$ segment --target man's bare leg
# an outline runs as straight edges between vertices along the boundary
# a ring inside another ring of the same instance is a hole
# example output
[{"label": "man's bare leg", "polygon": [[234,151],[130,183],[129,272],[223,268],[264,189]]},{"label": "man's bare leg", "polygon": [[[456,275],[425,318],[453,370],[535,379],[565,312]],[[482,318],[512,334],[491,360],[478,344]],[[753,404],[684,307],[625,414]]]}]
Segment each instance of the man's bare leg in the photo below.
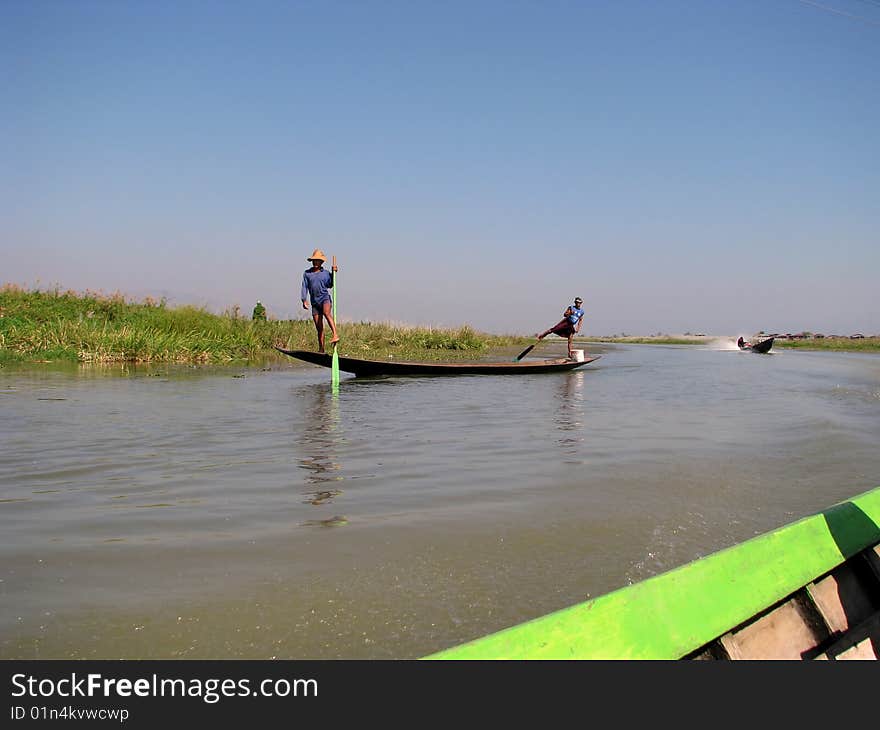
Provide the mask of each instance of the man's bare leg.
[{"label": "man's bare leg", "polygon": [[336,324],[332,316],[332,306],[330,301],[323,303],[323,315],[327,320],[331,328],[331,337],[330,344],[334,344],[340,340],[337,331]]},{"label": "man's bare leg", "polygon": [[325,353],[324,338],[324,332],[322,314],[313,314],[313,319],[316,328],[319,347],[319,353]]}]

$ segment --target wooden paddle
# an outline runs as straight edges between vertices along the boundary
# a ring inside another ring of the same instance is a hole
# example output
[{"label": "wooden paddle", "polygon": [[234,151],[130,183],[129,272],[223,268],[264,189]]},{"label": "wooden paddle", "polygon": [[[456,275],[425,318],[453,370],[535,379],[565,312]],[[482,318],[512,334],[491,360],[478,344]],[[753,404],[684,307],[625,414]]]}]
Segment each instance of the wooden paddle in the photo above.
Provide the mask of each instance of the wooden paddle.
[{"label": "wooden paddle", "polygon": [[[338,332],[337,307],[338,292],[337,281],[337,272],[333,270],[336,268],[336,256],[332,256],[332,267],[331,271],[333,276],[333,287],[334,291],[332,299],[332,316]],[[333,351],[332,354],[331,377],[331,382],[332,386],[338,386],[339,382],[339,367],[338,342],[332,344]]]},{"label": "wooden paddle", "polygon": [[519,361],[533,349],[541,340],[536,341],[536,342],[529,346],[524,350],[515,358],[515,362]]}]

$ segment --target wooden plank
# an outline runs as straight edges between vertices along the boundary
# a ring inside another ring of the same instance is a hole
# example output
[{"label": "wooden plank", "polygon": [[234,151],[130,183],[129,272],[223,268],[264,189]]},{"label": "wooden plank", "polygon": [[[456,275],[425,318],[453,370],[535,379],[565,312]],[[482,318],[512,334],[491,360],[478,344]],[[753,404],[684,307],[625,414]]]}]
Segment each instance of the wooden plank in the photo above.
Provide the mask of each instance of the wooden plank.
[{"label": "wooden plank", "polygon": [[829,632],[803,592],[799,592],[792,598],[755,621],[721,638],[721,642],[732,660],[799,660],[829,637]]}]

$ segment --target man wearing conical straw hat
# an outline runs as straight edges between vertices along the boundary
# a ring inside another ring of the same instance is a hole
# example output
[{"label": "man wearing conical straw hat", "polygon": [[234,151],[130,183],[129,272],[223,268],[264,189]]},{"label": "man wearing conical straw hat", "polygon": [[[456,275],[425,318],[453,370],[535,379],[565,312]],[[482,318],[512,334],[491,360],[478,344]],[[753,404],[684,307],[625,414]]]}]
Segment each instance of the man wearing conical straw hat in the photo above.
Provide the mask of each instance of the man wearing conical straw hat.
[{"label": "man wearing conical straw hat", "polygon": [[301,290],[301,298],[304,309],[308,309],[310,300],[313,320],[317,331],[319,352],[325,352],[323,318],[327,319],[332,331],[331,346],[339,341],[336,324],[332,316],[332,300],[329,291],[333,286],[334,274],[337,270],[336,265],[332,266],[330,272],[326,271],[323,266],[327,259],[324,253],[319,249],[315,249],[312,255],[306,259],[311,262],[312,267],[304,271]]}]

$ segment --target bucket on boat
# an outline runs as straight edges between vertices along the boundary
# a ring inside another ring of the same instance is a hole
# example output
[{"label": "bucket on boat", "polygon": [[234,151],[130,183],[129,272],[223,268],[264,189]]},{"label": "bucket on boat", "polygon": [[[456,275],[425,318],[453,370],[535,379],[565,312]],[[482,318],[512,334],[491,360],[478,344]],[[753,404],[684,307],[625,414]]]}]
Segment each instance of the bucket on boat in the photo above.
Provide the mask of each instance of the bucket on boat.
[{"label": "bucket on boat", "polygon": [[574,361],[583,362],[585,358],[584,354],[584,350],[578,349],[573,349],[572,352]]}]

